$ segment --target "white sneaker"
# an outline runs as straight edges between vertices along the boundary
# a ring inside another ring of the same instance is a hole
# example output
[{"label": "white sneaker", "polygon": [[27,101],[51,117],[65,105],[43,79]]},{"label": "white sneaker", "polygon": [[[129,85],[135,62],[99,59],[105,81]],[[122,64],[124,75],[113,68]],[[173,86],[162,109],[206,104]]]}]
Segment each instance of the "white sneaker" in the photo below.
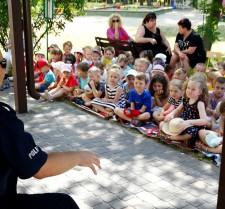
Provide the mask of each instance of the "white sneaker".
[{"label": "white sneaker", "polygon": [[52,95],[47,91],[49,90],[45,90],[44,94],[45,94],[46,99],[49,101],[53,101]]},{"label": "white sneaker", "polygon": [[12,77],[8,77],[7,80],[11,82],[13,82],[13,77],[11,76]]},{"label": "white sneaker", "polygon": [[45,95],[45,93],[39,93],[40,97],[44,99],[44,100],[48,100],[47,99]]}]

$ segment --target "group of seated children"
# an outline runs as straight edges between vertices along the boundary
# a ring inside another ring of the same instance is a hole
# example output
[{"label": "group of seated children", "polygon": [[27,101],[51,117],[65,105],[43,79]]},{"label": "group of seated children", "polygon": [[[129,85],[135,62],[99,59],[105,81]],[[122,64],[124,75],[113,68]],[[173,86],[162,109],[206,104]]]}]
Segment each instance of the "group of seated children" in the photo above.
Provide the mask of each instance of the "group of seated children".
[{"label": "group of seated children", "polygon": [[114,115],[121,120],[125,120],[130,122],[135,126],[143,126],[149,119],[160,126],[159,137],[175,141],[184,141],[191,146],[195,147],[200,150],[217,153],[221,153],[222,149],[222,144],[223,128],[225,112],[225,99],[224,95],[225,89],[225,63],[219,63],[212,69],[208,70],[204,63],[197,63],[190,76],[184,69],[181,63],[177,63],[173,70],[166,62],[166,56],[163,54],[157,54],[154,58],[150,50],[141,51],[139,58],[134,58],[131,52],[122,53],[115,57],[115,51],[113,47],[105,47],[103,56],[99,47],[93,47],[87,46],[82,49],[76,49],[72,55],[72,43],[69,41],[63,45],[64,53],[57,46],[53,45],[49,48],[51,65],[42,57],[35,54],[36,64],[35,72],[40,75],[36,77],[35,88],[40,91],[40,95],[44,100],[52,101],[57,98],[62,97],[67,98],[78,104],[87,106],[91,108],[95,111],[104,113],[108,118]]}]

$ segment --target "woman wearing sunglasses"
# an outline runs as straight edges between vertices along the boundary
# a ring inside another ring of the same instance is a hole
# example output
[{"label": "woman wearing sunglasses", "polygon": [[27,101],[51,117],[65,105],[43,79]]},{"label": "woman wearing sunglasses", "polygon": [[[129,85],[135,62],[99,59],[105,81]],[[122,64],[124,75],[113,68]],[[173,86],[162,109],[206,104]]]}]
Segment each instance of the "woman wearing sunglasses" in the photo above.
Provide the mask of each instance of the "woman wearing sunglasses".
[{"label": "woman wearing sunglasses", "polygon": [[144,50],[148,50],[151,49],[153,53],[154,56],[159,53],[162,53],[166,55],[167,57],[167,63],[169,63],[171,55],[171,50],[170,45],[163,33],[162,33],[158,27],[156,27],[156,20],[157,18],[155,13],[153,12],[149,12],[144,18],[141,25],[138,28],[135,37],[135,39],[137,43],[141,43]]},{"label": "woman wearing sunglasses", "polygon": [[122,26],[122,20],[120,15],[118,14],[112,14],[109,19],[109,28],[107,30],[107,38],[112,40],[116,40],[131,41],[133,40],[128,34]]}]

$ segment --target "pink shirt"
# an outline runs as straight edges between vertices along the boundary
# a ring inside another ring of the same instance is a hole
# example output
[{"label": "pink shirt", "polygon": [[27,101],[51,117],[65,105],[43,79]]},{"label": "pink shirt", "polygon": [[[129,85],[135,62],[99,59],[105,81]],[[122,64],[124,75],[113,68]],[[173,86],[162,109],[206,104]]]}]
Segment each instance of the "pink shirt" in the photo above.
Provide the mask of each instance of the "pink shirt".
[{"label": "pink shirt", "polygon": [[[120,27],[119,30],[119,40],[122,40],[127,41],[131,38],[130,37],[126,31],[125,31],[123,27]],[[115,29],[111,27],[107,29],[107,38],[110,39],[114,40],[115,38]]]}]

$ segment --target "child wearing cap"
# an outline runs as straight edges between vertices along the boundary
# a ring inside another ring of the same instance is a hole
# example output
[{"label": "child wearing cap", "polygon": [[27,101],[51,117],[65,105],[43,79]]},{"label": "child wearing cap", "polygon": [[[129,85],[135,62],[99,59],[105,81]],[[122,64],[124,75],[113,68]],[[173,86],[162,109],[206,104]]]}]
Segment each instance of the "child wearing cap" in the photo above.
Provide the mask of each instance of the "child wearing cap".
[{"label": "child wearing cap", "polygon": [[126,101],[126,106],[130,106],[130,104],[128,100],[129,98],[130,91],[134,89],[134,84],[135,76],[137,75],[137,71],[136,70],[132,70],[132,69],[128,71],[126,75],[126,81],[123,85],[124,96]]},{"label": "child wearing cap", "polygon": [[74,65],[74,74],[77,78],[77,65],[82,61],[84,52],[83,51],[82,49],[78,48],[76,50],[75,48],[74,55],[76,59],[76,61]]},{"label": "child wearing cap", "polygon": [[61,66],[65,64],[64,62],[60,61],[58,62],[53,62],[51,63],[53,70],[54,76],[55,74],[55,79],[56,81],[51,83],[51,84],[48,88],[49,91],[57,87],[58,84],[61,79]]},{"label": "child wearing cap", "polygon": [[98,46],[96,46],[93,48],[92,59],[94,62],[95,63],[97,61],[101,60],[101,48]]},{"label": "child wearing cap", "polygon": [[34,66],[33,64],[34,68],[34,79],[37,80],[41,72],[39,68],[37,68],[37,61],[41,59],[45,59],[45,54],[43,52],[39,51],[37,51],[36,53],[35,51],[34,58]]},{"label": "child wearing cap", "polygon": [[120,65],[121,71],[120,69],[121,77],[121,83],[122,85],[125,81],[125,78],[128,71],[132,69],[128,66],[128,60],[125,54],[119,54],[119,55],[116,60],[116,63],[119,67]]},{"label": "child wearing cap", "polygon": [[145,120],[146,121],[150,118],[151,104],[151,99],[152,101],[151,95],[146,89],[146,81],[147,83],[146,75],[143,72],[139,73],[135,76],[134,86],[134,89],[130,91],[129,100],[130,104],[131,102],[131,108],[124,108],[124,109],[117,107],[115,108],[114,113],[121,118],[132,123],[134,126],[139,127],[143,125]]},{"label": "child wearing cap", "polygon": [[37,81],[35,84],[35,89],[39,91],[39,92],[43,92],[49,87],[52,82],[55,82],[55,78],[54,73],[50,70],[48,62],[46,59],[42,59],[38,60],[37,64],[37,68],[39,68],[41,72]]},{"label": "child wearing cap", "polygon": [[61,66],[61,70],[62,76],[56,88],[48,92],[48,90],[45,90],[45,96],[48,101],[52,101],[57,98],[64,96],[66,96],[70,93],[72,93],[76,85],[77,86],[78,86],[78,82],[75,77],[72,73],[72,65],[70,64],[64,64]]}]

